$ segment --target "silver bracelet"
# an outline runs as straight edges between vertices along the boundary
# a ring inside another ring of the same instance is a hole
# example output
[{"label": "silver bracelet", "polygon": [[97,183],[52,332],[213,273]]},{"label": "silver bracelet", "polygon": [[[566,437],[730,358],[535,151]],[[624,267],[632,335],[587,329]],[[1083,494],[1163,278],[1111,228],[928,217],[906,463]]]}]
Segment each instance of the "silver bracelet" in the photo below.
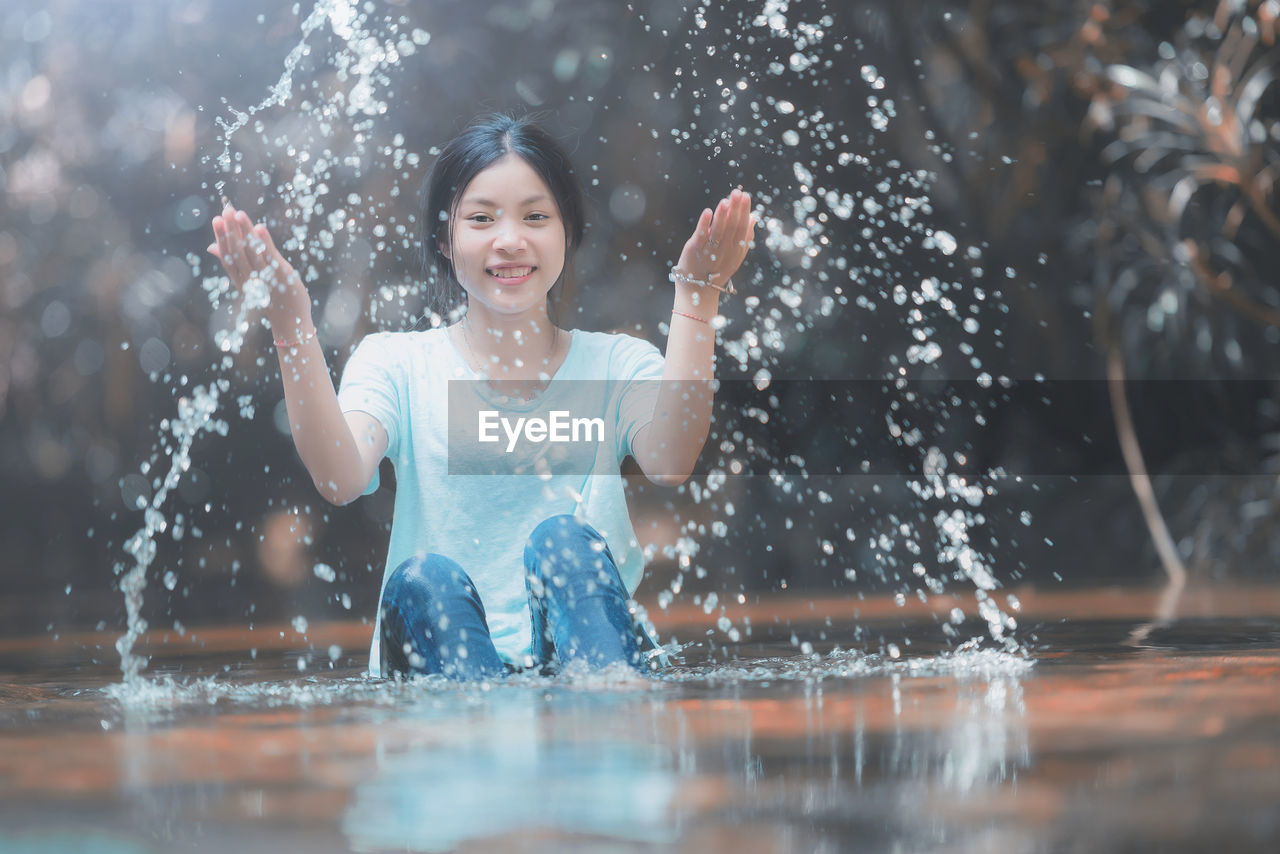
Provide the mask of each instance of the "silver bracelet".
[{"label": "silver bracelet", "polygon": [[731,296],[737,293],[730,278],[724,287],[707,280],[695,279],[677,268],[673,268],[669,276],[669,280],[676,284],[684,283],[696,285],[700,287],[708,287]]}]

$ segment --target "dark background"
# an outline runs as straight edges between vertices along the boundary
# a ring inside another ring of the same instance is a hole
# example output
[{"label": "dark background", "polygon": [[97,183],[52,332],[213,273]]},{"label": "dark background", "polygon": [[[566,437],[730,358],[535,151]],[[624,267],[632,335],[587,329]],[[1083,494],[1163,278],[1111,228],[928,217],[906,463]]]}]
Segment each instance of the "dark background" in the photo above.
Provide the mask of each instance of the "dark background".
[{"label": "dark background", "polygon": [[[1123,355],[1128,385],[1139,439],[1151,450],[1162,510],[1197,581],[1275,576],[1277,380],[1277,93],[1256,71],[1270,66],[1276,26],[1257,2],[1238,12],[1217,3],[942,2],[634,4],[579,0],[381,2],[357,25],[383,44],[431,33],[413,53],[360,70],[329,22],[308,36],[286,104],[262,108],[232,138],[233,174],[220,167],[221,121],[266,99],[296,44],[309,4],[155,0],[10,1],[0,13],[0,578],[0,617],[7,633],[124,625],[116,572],[132,562],[122,545],[144,522],[135,504],[167,470],[162,424],[196,385],[228,379],[218,415],[228,427],[196,438],[191,466],[167,500],[144,611],[154,627],[305,615],[311,620],[372,613],[390,519],[392,487],[343,509],[319,500],[280,425],[278,371],[266,331],[255,326],[226,368],[213,338],[231,318],[200,286],[221,271],[205,251],[220,192],[271,224],[279,242],[293,225],[306,229],[290,256],[315,272],[309,284],[334,377],[363,333],[405,327],[421,318],[423,277],[416,260],[416,206],[433,151],[483,109],[532,109],[570,148],[589,195],[589,229],[563,326],[636,333],[662,346],[671,297],[666,275],[700,210],[738,184],[751,191],[764,223],[733,300],[724,300],[720,370],[723,405],[738,409],[763,382],[827,380],[891,390],[890,379],[956,384],[961,393],[829,410],[804,399],[769,404],[779,427],[837,417],[879,449],[869,473],[839,474],[826,461],[861,458],[836,446],[777,448],[778,472],[755,466],[751,477],[701,473],[677,491],[630,479],[636,530],[655,552],[640,598],[677,586],[680,595],[918,591],[917,563],[953,587],[952,566],[938,560],[938,512],[968,512],[971,541],[1003,583],[1143,583],[1161,576],[1116,443],[1104,372],[1109,347]],[[1002,468],[979,507],[948,498],[922,499],[909,487],[929,444],[964,450],[969,473]],[[308,220],[289,187],[297,173],[327,184],[322,213]],[[1023,392],[1001,402],[985,383],[1002,377],[1056,388],[1047,405]],[[346,100],[359,73],[369,72],[378,108],[347,116]],[[701,470],[716,470],[728,432],[714,432]],[[885,416],[923,436],[917,445],[892,433]],[[912,360],[924,339],[941,348],[936,360]],[[825,461],[816,469],[786,461],[790,452]],[[920,295],[931,278],[951,305]],[[336,581],[318,579],[315,564],[333,566]],[[1137,72],[1163,83],[1148,92]]]}]

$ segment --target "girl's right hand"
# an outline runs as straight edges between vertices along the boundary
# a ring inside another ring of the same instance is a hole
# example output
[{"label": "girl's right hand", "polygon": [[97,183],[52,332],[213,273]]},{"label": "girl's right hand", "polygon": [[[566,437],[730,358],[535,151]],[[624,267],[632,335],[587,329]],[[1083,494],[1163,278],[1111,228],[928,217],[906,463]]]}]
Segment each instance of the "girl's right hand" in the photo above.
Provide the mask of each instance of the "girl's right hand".
[{"label": "girl's right hand", "polygon": [[236,289],[240,291],[253,276],[268,284],[270,301],[265,311],[268,322],[275,334],[293,341],[311,333],[313,329],[310,298],[300,276],[276,248],[265,225],[253,223],[247,214],[227,203],[221,215],[213,218],[212,224],[216,240],[206,251],[218,258]]}]

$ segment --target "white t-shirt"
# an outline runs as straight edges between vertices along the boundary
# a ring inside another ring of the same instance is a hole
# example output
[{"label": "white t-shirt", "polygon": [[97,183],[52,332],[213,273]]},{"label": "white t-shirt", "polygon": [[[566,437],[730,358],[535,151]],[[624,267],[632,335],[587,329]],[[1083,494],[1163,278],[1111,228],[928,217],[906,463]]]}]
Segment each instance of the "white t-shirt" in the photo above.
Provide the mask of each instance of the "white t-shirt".
[{"label": "white t-shirt", "polygon": [[[382,587],[393,570],[412,557],[437,552],[459,563],[476,585],[496,650],[507,663],[524,666],[532,641],[523,559],[525,541],[539,523],[552,515],[571,514],[593,526],[606,539],[629,595],[641,579],[644,560],[628,514],[620,468],[638,431],[651,420],[665,360],[651,343],[628,335],[572,330],[568,353],[547,389],[531,402],[496,395],[456,351],[443,330],[371,334],[360,343],[345,367],[337,396],[342,410],[367,412],[384,427],[396,476],[394,513]],[[369,663],[369,675],[380,676],[380,612],[375,620]],[[519,429],[518,418],[541,419],[549,429],[543,432]],[[364,494],[379,488],[377,471]],[[578,438],[572,442],[550,442],[551,436]]]}]

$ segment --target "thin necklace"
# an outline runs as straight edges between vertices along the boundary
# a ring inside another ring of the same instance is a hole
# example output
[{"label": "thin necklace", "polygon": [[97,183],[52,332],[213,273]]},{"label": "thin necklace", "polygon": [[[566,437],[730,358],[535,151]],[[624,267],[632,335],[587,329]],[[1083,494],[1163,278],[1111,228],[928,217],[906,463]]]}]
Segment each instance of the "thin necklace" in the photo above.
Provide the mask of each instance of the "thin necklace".
[{"label": "thin necklace", "polygon": [[[487,381],[491,388],[495,388],[493,378],[489,377],[483,362],[478,358],[469,341],[468,325],[465,320],[461,323],[464,343],[473,364],[473,370],[487,377]],[[558,342],[558,330],[553,324],[552,329],[553,335],[551,345],[544,363],[549,369],[551,360]],[[541,380],[538,387],[542,385]]]}]

